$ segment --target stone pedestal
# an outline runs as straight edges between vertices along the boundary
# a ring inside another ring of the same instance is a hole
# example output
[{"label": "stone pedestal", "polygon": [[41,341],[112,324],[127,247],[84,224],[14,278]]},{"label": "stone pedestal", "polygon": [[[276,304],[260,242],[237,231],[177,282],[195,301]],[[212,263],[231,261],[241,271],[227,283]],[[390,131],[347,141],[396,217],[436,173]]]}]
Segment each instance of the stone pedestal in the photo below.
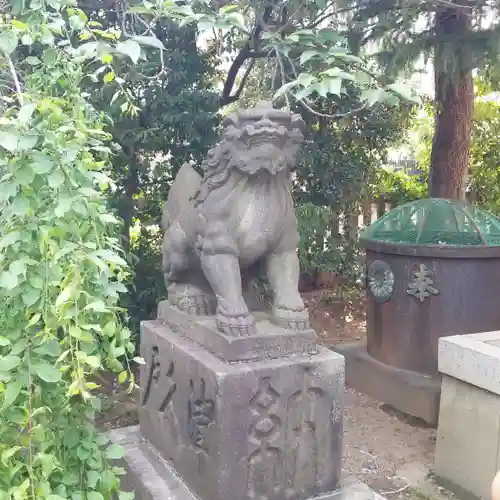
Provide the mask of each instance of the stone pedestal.
[{"label": "stone pedestal", "polygon": [[[136,492],[135,500],[200,500],[200,498],[194,495],[187,487],[185,483],[172,468],[158,453],[156,449],[141,436],[139,425],[127,428],[115,430],[109,434],[114,443],[121,445],[124,449],[128,473],[122,480],[121,485],[123,490]],[[316,500],[384,500],[384,498],[354,478],[348,478],[341,481],[343,486],[328,494],[322,495]],[[282,497],[267,497],[271,498],[284,498]]]},{"label": "stone pedestal", "polygon": [[[142,324],[141,353],[146,362],[141,371],[140,411],[140,429],[132,428],[114,432],[112,439],[125,445],[128,476],[124,486],[135,490],[138,499],[209,500],[282,500],[332,499],[348,493],[339,489],[341,476],[344,370],[344,357],[314,344],[314,332],[291,332],[273,326],[265,314],[257,318],[257,336],[230,338],[216,331],[211,318],[192,318],[162,302],[157,319]],[[373,497],[374,493],[365,487],[351,489],[351,496]]]},{"label": "stone pedestal", "polygon": [[499,468],[500,458],[500,332],[486,332],[477,334],[454,336],[441,338],[439,342],[439,368],[443,375],[439,421],[436,445],[435,469],[437,480],[463,498],[490,498],[492,482]]}]

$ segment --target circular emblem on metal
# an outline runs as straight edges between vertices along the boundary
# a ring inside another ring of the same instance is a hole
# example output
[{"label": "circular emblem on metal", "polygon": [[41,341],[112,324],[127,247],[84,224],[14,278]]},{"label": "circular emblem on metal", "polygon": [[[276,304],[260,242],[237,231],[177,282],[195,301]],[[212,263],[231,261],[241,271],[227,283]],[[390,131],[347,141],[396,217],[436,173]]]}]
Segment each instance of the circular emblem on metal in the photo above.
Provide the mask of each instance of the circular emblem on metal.
[{"label": "circular emblem on metal", "polygon": [[376,301],[382,303],[388,301],[392,297],[394,290],[394,284],[395,282],[394,275],[389,265],[385,261],[377,260],[371,263],[368,267],[368,271],[367,275],[368,281],[368,286]]}]

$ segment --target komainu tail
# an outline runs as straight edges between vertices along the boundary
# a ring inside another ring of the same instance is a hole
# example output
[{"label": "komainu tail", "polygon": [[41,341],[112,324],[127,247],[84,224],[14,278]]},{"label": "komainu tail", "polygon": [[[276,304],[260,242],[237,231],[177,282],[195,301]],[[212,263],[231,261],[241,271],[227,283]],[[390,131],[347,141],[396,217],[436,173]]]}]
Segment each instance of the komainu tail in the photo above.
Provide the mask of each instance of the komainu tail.
[{"label": "komainu tail", "polygon": [[164,206],[162,220],[162,226],[164,230],[168,229],[172,222],[183,218],[183,215],[188,213],[192,204],[191,198],[199,188],[202,182],[202,178],[189,163],[185,163],[178,172],[174,182],[170,189],[169,194]]}]

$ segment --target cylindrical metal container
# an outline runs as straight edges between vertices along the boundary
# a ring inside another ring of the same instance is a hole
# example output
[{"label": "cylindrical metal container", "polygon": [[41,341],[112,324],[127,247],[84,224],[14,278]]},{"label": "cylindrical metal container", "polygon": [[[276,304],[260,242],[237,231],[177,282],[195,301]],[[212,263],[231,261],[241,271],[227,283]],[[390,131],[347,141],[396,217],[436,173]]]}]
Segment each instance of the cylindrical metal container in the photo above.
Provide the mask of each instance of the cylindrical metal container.
[{"label": "cylindrical metal container", "polygon": [[442,336],[500,330],[500,219],[482,210],[462,203],[436,199],[429,199],[411,203],[389,212],[367,229],[361,238],[366,250],[367,274],[367,347],[369,355],[384,364],[428,375],[437,375],[438,338]]}]

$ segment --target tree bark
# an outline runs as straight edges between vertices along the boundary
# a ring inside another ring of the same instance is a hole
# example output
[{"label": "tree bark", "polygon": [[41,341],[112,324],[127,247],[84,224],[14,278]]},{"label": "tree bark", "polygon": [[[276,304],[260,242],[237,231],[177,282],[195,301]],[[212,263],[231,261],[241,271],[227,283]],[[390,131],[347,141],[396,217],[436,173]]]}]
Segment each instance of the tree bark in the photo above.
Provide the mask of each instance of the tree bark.
[{"label": "tree bark", "polygon": [[460,200],[465,200],[469,158],[469,148],[473,115],[474,94],[471,57],[467,48],[467,35],[470,29],[470,16],[464,8],[438,8],[436,15],[436,42],[434,64],[436,115],[429,178],[429,193],[431,197],[436,197]]}]

